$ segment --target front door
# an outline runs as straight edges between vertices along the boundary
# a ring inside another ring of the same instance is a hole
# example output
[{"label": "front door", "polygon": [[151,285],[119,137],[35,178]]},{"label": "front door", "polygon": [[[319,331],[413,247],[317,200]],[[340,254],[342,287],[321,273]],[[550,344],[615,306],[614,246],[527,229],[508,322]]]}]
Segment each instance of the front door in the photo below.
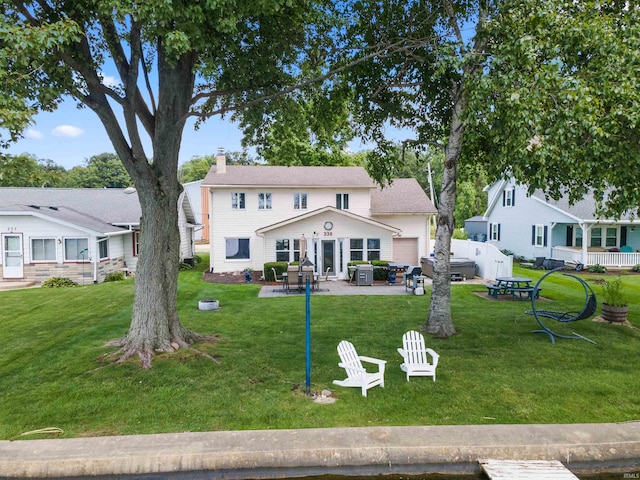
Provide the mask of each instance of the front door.
[{"label": "front door", "polygon": [[22,235],[18,234],[2,234],[3,278],[8,279],[23,278],[23,260],[22,239]]},{"label": "front door", "polygon": [[318,272],[323,274],[326,272],[327,268],[331,268],[330,276],[336,275],[335,256],[335,240],[322,240],[321,244],[322,252],[322,272]]}]

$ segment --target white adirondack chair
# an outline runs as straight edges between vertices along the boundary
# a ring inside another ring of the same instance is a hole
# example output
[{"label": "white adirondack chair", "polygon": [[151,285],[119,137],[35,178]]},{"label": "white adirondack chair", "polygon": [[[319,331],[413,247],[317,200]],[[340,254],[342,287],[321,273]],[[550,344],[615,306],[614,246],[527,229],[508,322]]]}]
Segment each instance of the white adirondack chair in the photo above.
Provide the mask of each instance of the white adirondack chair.
[{"label": "white adirondack chair", "polygon": [[406,377],[408,382],[410,376],[432,376],[435,383],[436,377],[436,370],[440,355],[430,348],[426,348],[424,338],[422,334],[416,331],[408,331],[403,336],[403,348],[397,348],[404,361],[401,365],[402,371],[406,372]]},{"label": "white adirondack chair", "polygon": [[[368,389],[378,385],[384,388],[384,374],[386,362],[387,361],[364,356],[359,356],[351,342],[344,340],[339,343],[337,350],[341,361],[338,365],[346,370],[347,378],[344,380],[333,380],[334,384],[345,387],[360,387],[362,391],[362,395],[366,397]],[[369,372],[363,367],[362,362],[365,362],[378,365],[378,371],[374,373]]]}]

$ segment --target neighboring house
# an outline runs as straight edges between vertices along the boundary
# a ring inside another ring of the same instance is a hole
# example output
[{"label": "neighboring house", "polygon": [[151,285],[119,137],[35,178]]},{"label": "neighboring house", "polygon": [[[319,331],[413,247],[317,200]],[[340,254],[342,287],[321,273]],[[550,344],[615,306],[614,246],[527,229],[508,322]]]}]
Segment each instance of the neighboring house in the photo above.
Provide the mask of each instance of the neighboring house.
[{"label": "neighboring house", "polygon": [[437,211],[415,179],[396,179],[391,186],[380,189],[362,167],[239,166],[226,164],[225,155],[217,155],[217,161],[203,181],[202,186],[208,194],[208,210],[210,214],[210,267],[212,272],[242,271],[247,268],[261,271],[265,262],[283,261],[288,262],[300,261],[302,248],[319,273],[330,269],[330,277],[348,278],[348,261],[370,261],[379,259],[416,265],[430,252],[429,219]]},{"label": "neighboring house", "polygon": [[207,203],[206,191],[201,188],[202,180],[199,180],[182,184],[187,193],[194,215],[200,225],[194,230],[194,240],[198,243],[204,243],[208,242],[208,212],[206,211]]},{"label": "neighboring house", "polygon": [[532,196],[528,195],[526,186],[518,185],[511,179],[497,182],[487,187],[489,204],[484,217],[487,222],[487,239],[499,248],[509,250],[515,254],[526,258],[545,257],[588,266],[598,264],[611,267],[626,267],[640,264],[640,221],[637,217],[625,216],[617,220],[598,218],[595,212],[595,201],[593,197],[587,197],[571,206],[566,197],[556,201],[545,198],[544,192],[536,191]]},{"label": "neighboring house", "polygon": [[[141,208],[135,188],[117,189],[0,188],[0,232],[1,238],[0,281],[22,280],[40,282],[52,277],[67,277],[79,283],[101,282],[111,272],[135,272],[138,253],[138,239]],[[179,199],[179,222],[181,245],[181,260],[192,259],[194,254],[193,230],[197,223],[192,211],[188,195],[184,192]]]}]

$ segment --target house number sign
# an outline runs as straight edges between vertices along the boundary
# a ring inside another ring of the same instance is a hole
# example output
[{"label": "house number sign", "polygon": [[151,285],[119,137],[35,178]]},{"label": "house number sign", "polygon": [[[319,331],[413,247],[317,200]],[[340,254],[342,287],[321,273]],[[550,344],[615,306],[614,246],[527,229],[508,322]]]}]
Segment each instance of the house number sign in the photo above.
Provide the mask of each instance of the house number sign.
[{"label": "house number sign", "polygon": [[331,231],[333,228],[333,223],[329,221],[328,221],[324,223],[324,227],[325,231],[324,232],[324,236],[332,236],[333,232]]}]

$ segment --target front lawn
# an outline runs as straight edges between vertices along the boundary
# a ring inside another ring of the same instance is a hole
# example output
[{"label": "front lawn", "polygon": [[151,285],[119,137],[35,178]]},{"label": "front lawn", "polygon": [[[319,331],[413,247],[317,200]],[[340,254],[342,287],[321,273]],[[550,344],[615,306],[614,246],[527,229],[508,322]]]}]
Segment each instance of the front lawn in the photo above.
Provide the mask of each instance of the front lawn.
[{"label": "front lawn", "polygon": [[[530,333],[538,327],[534,317],[525,313],[530,303],[485,300],[473,292],[487,291],[482,285],[452,285],[452,312],[458,335],[446,340],[427,338],[427,343],[441,355],[435,384],[430,378],[414,378],[407,384],[397,351],[404,331],[421,328],[427,318],[428,296],[311,296],[311,390],[333,389],[338,400],[332,404],[317,404],[305,395],[305,300],[303,296],[257,299],[260,284],[228,285],[201,282],[202,268],[180,273],[179,306],[182,323],[201,333],[220,334],[222,341],[196,345],[199,352],[187,350],[154,358],[152,371],[143,371],[136,359],[114,367],[103,360],[112,350],[103,344],[124,334],[128,327],[133,296],[133,280],[65,289],[34,289],[0,292],[0,405],[0,439],[13,439],[26,432],[49,427],[61,428],[65,437],[193,431],[394,425],[621,422],[640,418],[640,398],[637,386],[640,351],[639,329],[584,320],[566,325],[549,320],[548,326],[561,333],[575,331],[597,342],[559,339],[553,346],[546,335]],[[351,340],[361,354],[388,360],[385,389],[374,387],[365,399],[358,389],[334,387],[331,381],[343,377],[335,347],[342,338]],[[544,309],[580,308],[583,294],[579,282],[555,273],[543,283]],[[218,311],[198,311],[198,299],[217,298],[221,305]],[[630,322],[640,326],[640,301],[632,295]],[[623,277],[631,293],[640,291],[640,275]],[[514,268],[514,274],[539,278],[544,272]],[[586,273],[582,276],[592,282],[600,276]],[[216,356],[219,365],[201,353]]]}]

